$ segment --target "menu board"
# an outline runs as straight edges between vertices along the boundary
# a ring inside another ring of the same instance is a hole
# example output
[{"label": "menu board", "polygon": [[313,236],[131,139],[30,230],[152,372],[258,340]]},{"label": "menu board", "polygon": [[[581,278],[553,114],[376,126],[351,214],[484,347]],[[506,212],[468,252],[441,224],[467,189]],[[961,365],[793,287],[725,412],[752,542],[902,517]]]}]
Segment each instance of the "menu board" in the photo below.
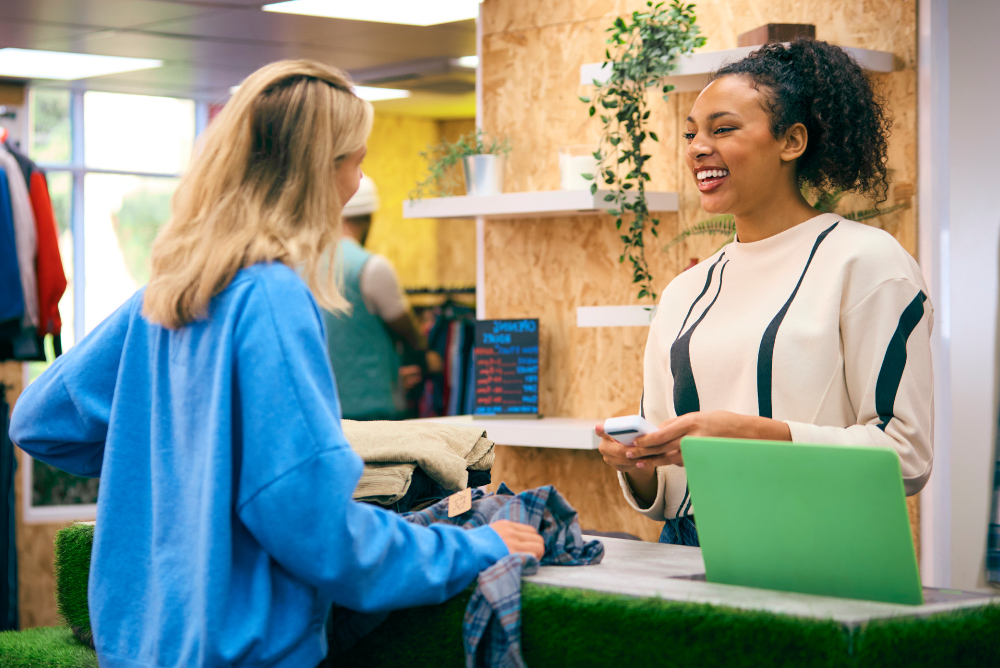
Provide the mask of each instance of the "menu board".
[{"label": "menu board", "polygon": [[518,320],[482,320],[476,322],[474,348],[475,380],[475,400],[473,414],[479,416],[528,417],[538,417],[539,340],[537,319],[522,319]]}]

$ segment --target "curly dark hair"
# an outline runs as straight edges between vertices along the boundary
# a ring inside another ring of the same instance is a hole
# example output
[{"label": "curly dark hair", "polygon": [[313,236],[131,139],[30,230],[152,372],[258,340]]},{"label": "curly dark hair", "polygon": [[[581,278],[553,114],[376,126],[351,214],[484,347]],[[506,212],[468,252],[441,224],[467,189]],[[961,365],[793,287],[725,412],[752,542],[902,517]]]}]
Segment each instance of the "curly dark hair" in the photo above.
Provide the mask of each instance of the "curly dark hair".
[{"label": "curly dark hair", "polygon": [[793,124],[802,123],[808,130],[808,146],[798,162],[797,171],[800,184],[806,183],[822,191],[837,189],[858,192],[880,203],[886,201],[888,192],[887,145],[891,122],[880,87],[867,77],[856,61],[842,49],[826,42],[810,39],[799,39],[786,46],[779,43],[766,44],[742,60],[725,66],[712,75],[711,80],[730,75],[740,75],[749,79],[754,87],[765,94],[772,119],[772,134],[779,139]]}]

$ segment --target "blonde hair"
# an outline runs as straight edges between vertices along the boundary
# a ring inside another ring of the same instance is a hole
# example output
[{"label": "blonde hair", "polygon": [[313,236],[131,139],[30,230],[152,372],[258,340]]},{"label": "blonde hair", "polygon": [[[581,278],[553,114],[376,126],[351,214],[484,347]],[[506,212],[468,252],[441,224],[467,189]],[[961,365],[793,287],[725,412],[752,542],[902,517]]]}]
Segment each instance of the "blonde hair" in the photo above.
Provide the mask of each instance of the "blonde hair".
[{"label": "blonde hair", "polygon": [[205,132],[197,155],[183,177],[172,199],[172,216],[156,238],[151,253],[152,274],[144,298],[144,316],[172,330],[207,316],[211,298],[226,288],[240,269],[262,262],[277,261],[299,270],[318,302],[330,311],[343,309],[347,303],[338,289],[331,264],[321,259],[331,255],[341,234],[341,203],[335,183],[335,169],[342,159],[362,148],[372,127],[372,105],[354,95],[349,78],[339,70],[309,60],[289,60],[272,63],[250,75]]}]

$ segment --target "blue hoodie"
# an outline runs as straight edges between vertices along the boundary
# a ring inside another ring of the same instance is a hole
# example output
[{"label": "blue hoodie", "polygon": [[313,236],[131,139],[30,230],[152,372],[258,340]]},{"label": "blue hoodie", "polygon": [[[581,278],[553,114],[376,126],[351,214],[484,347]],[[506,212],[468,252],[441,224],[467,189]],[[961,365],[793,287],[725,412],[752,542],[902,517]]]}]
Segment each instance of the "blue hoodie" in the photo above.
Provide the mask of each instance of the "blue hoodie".
[{"label": "blue hoodie", "polygon": [[103,668],[194,666],[313,667],[326,655],[324,624],[331,603],[363,612],[439,603],[463,589],[484,569],[509,553],[494,529],[412,525],[389,512],[351,500],[364,465],[342,434],[336,389],[327,354],[321,312],[303,281],[286,265],[264,264],[241,270],[228,287],[211,301],[209,317],[172,332],[143,318],[141,290],[25,390],[17,402],[10,425],[10,438],[33,456],[74,474],[101,478],[88,602],[99,660]]}]

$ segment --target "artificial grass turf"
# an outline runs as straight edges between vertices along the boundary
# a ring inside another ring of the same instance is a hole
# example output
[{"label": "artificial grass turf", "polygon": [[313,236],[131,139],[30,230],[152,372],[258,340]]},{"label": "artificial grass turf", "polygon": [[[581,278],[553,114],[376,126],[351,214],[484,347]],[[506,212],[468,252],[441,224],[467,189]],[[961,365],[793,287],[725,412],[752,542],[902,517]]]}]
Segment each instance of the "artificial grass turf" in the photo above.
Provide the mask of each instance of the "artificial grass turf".
[{"label": "artificial grass turf", "polygon": [[[848,665],[849,634],[837,622],[805,620],[771,614],[650,598],[642,598],[522,583],[522,651],[527,666],[571,666],[575,668],[606,668],[617,665],[639,668],[657,666],[756,668],[760,666],[823,668]],[[471,588],[442,605],[396,611],[378,628],[344,656],[328,659],[329,668],[388,668],[394,666],[446,668],[465,666],[461,630],[465,607],[471,595]]]},{"label": "artificial grass turf", "polygon": [[82,644],[75,638],[70,630],[64,627],[41,627],[18,631],[0,632],[0,665],[4,668],[98,668],[98,663],[95,652]]},{"label": "artificial grass turf", "polygon": [[652,598],[641,598],[524,583],[523,588],[523,653],[528,665],[542,666],[605,667],[619,664],[634,668],[661,666],[752,668],[763,666],[784,666],[802,668],[825,668],[843,665],[849,649],[849,633],[837,622],[795,618],[768,613]]},{"label": "artificial grass turf", "polygon": [[93,644],[88,605],[88,583],[94,532],[94,526],[90,524],[75,524],[56,533],[55,545],[55,566],[57,610],[67,625],[81,642],[93,648]]},{"label": "artificial grass turf", "polygon": [[[700,604],[631,597],[526,583],[522,583],[522,652],[528,666],[611,667],[636,668],[671,666],[727,667],[760,666],[929,668],[943,666],[1000,666],[1000,606],[987,606],[927,617],[878,620],[849,631],[834,621],[814,620]],[[398,611],[345,655],[327,660],[329,666],[338,668],[424,667],[441,668],[465,666],[461,630],[465,609],[472,592],[472,587],[444,604]],[[57,594],[60,613],[87,638],[90,632],[86,593],[94,526],[78,524],[60,531],[56,538]],[[12,644],[14,633],[0,634],[0,668],[96,666],[93,652],[76,643],[78,662],[24,662],[48,655],[39,647],[49,642],[54,656],[63,656],[68,633],[52,634],[59,629],[34,629],[20,634],[50,631]],[[17,647],[24,648],[17,664],[5,657]]]},{"label": "artificial grass turf", "polygon": [[991,605],[966,609],[920,618],[903,618],[871,621],[857,633],[854,648],[856,664],[859,668],[874,668],[883,666],[920,667],[976,668],[1000,665],[1000,605]]}]

